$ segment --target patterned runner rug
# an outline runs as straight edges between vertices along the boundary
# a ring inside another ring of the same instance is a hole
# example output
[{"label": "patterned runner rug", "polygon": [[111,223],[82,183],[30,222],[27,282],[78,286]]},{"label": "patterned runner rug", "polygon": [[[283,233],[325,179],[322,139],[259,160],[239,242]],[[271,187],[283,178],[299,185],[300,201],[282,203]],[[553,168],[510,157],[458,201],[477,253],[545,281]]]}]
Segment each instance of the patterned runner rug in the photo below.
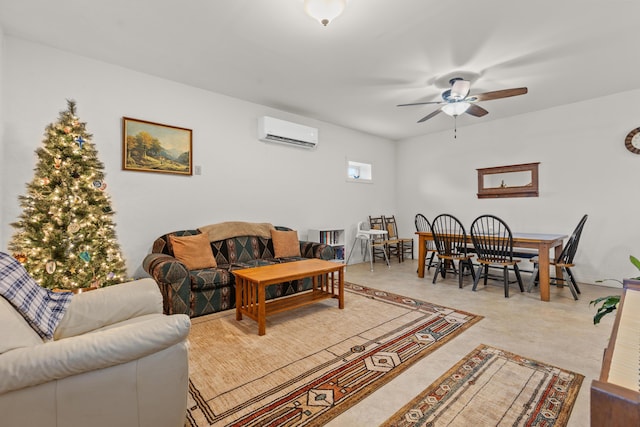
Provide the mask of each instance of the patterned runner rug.
[{"label": "patterned runner rug", "polygon": [[455,426],[566,426],[584,377],[579,374],[532,360],[492,347],[480,345],[424,391],[385,422],[382,427]]},{"label": "patterned runner rug", "polygon": [[345,310],[338,310],[336,300],[327,300],[267,318],[266,336],[257,336],[257,323],[250,319],[235,321],[235,309],[193,319],[190,337],[190,383],[187,426],[319,426],[341,413],[392,379],[409,366],[483,318],[469,313],[352,284],[345,283]]}]

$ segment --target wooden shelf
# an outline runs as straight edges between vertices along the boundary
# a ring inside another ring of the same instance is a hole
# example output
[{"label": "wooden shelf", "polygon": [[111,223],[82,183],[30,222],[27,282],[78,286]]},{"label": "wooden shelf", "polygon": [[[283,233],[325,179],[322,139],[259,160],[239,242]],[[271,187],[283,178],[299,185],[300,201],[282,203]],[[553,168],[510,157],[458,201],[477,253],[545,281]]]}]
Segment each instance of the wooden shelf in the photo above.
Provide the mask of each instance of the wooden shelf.
[{"label": "wooden shelf", "polygon": [[346,249],[345,244],[345,230],[336,228],[327,227],[327,228],[310,229],[308,232],[308,240],[314,242],[326,244],[334,248],[335,256],[334,261],[344,261]]},{"label": "wooden shelf", "polygon": [[[494,167],[477,169],[478,177],[478,191],[477,195],[478,199],[487,198],[531,197],[538,197],[539,193],[538,180],[538,168],[539,162],[533,163]],[[499,185],[496,181],[500,181]]]}]

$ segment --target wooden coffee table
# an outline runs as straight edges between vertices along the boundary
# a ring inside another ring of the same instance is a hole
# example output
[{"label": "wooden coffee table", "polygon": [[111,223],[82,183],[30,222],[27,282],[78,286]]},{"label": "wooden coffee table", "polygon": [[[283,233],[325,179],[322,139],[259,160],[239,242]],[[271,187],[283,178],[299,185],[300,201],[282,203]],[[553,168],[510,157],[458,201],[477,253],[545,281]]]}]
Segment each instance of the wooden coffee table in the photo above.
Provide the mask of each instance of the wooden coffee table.
[{"label": "wooden coffee table", "polygon": [[[338,298],[338,308],[344,309],[344,264],[317,259],[308,259],[299,261],[257,267],[233,271],[236,284],[236,320],[242,320],[243,314],[258,322],[258,333],[263,336],[266,332],[266,316],[300,307],[330,298]],[[313,283],[312,289],[293,295],[265,301],[265,288],[270,285],[306,278],[311,276]],[[334,277],[336,272],[338,276],[337,295]]]}]

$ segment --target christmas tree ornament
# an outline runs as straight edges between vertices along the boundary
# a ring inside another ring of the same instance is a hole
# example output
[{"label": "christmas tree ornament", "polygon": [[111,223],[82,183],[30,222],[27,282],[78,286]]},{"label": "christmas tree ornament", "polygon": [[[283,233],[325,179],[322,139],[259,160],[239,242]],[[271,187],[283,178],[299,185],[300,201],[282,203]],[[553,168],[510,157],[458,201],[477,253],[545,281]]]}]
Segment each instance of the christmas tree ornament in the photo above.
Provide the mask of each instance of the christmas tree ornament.
[{"label": "christmas tree ornament", "polygon": [[54,159],[54,166],[56,169],[60,169],[62,164],[62,160],[59,156],[58,158]]},{"label": "christmas tree ornament", "polygon": [[14,253],[12,256],[19,262],[22,264],[23,264],[26,262],[27,258],[27,256],[23,253]]},{"label": "christmas tree ornament", "polygon": [[79,224],[74,222],[74,223],[69,224],[67,228],[67,231],[73,234],[77,233],[80,229],[80,225]]},{"label": "christmas tree ornament", "polygon": [[84,251],[79,254],[79,256],[80,258],[87,263],[89,263],[91,260],[91,256],[88,251]]},{"label": "christmas tree ornament", "polygon": [[104,191],[107,187],[107,186],[106,182],[102,182],[101,187],[100,185],[99,190]]},{"label": "christmas tree ornament", "polygon": [[50,179],[47,177],[45,177],[41,179],[41,184],[46,186],[47,185],[50,183]]},{"label": "christmas tree ornament", "polygon": [[71,175],[74,179],[78,179],[80,176],[80,174],[76,171],[74,171]]},{"label": "christmas tree ornament", "polygon": [[81,137],[83,136],[79,136],[75,138],[75,140],[78,145],[80,149],[82,149],[85,142],[85,140]]},{"label": "christmas tree ornament", "polygon": [[102,181],[98,180],[94,180],[93,182],[93,186],[97,189],[99,189],[102,185]]},{"label": "christmas tree ornament", "polygon": [[64,133],[69,134],[71,132],[72,128],[69,126],[65,126],[63,129]]},{"label": "christmas tree ornament", "polygon": [[115,277],[115,273],[113,272],[109,272],[107,275],[107,279],[110,280],[111,280]]},{"label": "christmas tree ornament", "polygon": [[95,279],[94,282],[93,280],[90,287],[93,288],[97,288],[101,287],[101,281],[99,279]]},{"label": "christmas tree ornament", "polygon": [[57,266],[56,261],[52,260],[46,263],[46,272],[49,274],[53,274],[55,271]]}]

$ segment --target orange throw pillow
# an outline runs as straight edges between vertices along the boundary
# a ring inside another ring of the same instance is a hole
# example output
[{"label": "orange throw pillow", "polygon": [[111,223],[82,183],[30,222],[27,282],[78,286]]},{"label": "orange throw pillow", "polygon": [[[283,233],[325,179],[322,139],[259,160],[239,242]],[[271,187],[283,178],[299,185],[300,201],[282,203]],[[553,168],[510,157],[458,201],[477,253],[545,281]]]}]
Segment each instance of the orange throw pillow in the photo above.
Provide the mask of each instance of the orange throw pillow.
[{"label": "orange throw pillow", "polygon": [[174,256],[186,266],[188,270],[194,270],[208,268],[217,266],[207,234],[197,234],[197,235],[177,237],[179,236],[170,235],[169,238],[172,248]]},{"label": "orange throw pillow", "polygon": [[274,250],[274,254],[276,258],[301,256],[300,250],[300,246],[297,231],[294,230],[290,231],[285,231],[271,230],[271,234]]}]

